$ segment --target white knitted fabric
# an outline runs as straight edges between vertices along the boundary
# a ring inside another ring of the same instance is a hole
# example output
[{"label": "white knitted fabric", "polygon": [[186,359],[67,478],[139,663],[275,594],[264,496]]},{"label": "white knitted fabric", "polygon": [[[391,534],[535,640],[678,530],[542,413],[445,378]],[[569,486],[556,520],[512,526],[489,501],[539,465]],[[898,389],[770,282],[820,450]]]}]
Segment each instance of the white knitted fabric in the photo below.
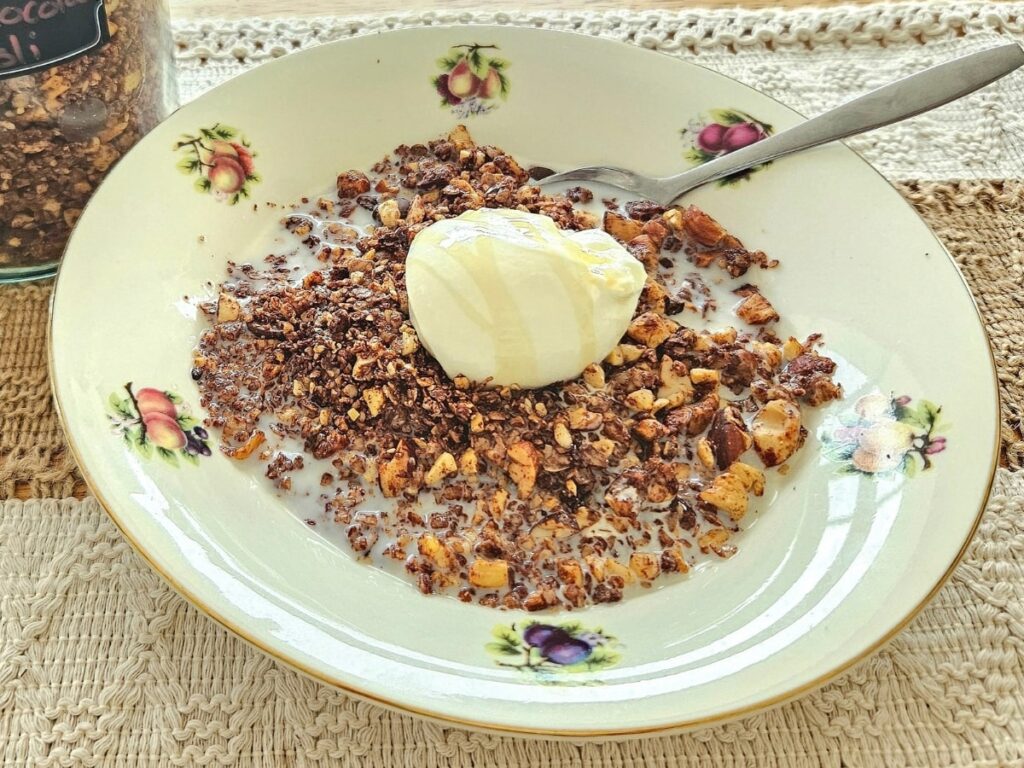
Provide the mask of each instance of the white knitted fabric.
[{"label": "white knitted fabric", "polygon": [[[886,648],[831,684],[772,711],[687,735],[598,744],[540,741],[485,735],[440,726],[358,701],[284,668],[214,624],[170,590],[131,549],[94,501],[50,500],[0,503],[0,767],[31,766],[364,766],[545,768],[738,767],[1024,765],[1024,472],[1000,471],[989,508],[961,566],[931,605]],[[256,63],[312,44],[391,27],[464,21],[515,23],[575,29],[665,50],[731,74],[808,113],[816,113],[854,93],[1006,36],[1024,40],[1024,4],[889,5],[827,10],[585,14],[429,14],[371,19],[177,25],[184,99]],[[1005,394],[1018,391],[1024,368],[1024,298],[1020,293],[1023,189],[1018,184],[904,185],[903,190],[941,232],[977,291],[994,338]],[[891,179],[1020,178],[1022,169],[1024,90],[1020,76],[962,103],[854,142]],[[38,368],[0,370],[0,401],[15,403],[30,436],[53,414],[38,415],[44,395],[40,320],[17,349],[0,350],[39,360]],[[1005,442],[1019,441],[1022,401],[1006,397]],[[974,202],[985,197],[986,235],[974,237]],[[44,289],[23,289],[39,308],[45,306]]]},{"label": "white knitted fabric", "polygon": [[[961,3],[927,2],[784,11],[774,10],[696,10],[677,12],[438,12],[345,19],[296,19],[272,22],[192,22],[175,26],[180,51],[182,100],[188,100],[226,78],[262,62],[316,44],[402,27],[459,23],[515,24],[576,31],[619,40],[666,52],[722,72],[767,93],[810,117],[861,93],[953,57],[1011,39],[1024,43],[1024,3]],[[981,92],[917,118],[849,140],[851,145],[891,179],[1015,178],[1024,167],[1024,72],[1018,72]]]}]

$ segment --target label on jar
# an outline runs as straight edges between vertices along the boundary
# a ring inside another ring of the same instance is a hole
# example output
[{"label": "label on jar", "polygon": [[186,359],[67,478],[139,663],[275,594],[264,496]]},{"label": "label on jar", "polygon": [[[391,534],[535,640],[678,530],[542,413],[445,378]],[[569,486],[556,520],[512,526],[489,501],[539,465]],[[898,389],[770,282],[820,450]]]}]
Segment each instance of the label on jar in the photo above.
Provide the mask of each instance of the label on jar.
[{"label": "label on jar", "polygon": [[109,41],[109,30],[103,0],[0,0],[0,80],[28,74],[64,63],[102,47]]}]

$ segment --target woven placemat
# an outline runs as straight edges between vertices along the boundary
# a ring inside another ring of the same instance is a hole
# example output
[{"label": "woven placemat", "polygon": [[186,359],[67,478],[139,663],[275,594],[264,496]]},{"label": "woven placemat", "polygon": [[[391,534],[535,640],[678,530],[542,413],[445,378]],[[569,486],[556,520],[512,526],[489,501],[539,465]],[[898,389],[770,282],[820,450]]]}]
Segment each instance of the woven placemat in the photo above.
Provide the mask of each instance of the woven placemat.
[{"label": "woven placemat", "polygon": [[[0,503],[0,755],[5,766],[45,765],[662,766],[1024,765],[1024,483],[1024,346],[1024,160],[1024,93],[1019,80],[1004,82],[960,105],[857,140],[856,147],[894,180],[900,190],[926,219],[956,258],[979,304],[995,350],[1003,399],[1003,465],[977,537],[950,583],[912,625],[882,651],[834,683],[780,708],[695,734],[607,744],[573,744],[494,737],[442,727],[368,705],[295,674],[234,638],[171,592],[130,548],[94,502],[63,498],[82,488],[50,403],[46,373],[45,322],[50,289],[47,285],[0,288],[0,499],[31,496],[33,501]],[[793,11],[581,14],[423,14],[369,19],[178,25],[182,91],[186,98],[255,63],[317,42],[401,26],[472,21],[540,25],[608,36],[694,59],[754,84],[806,112],[816,112],[860,90],[1002,37],[1024,38],[1024,4],[943,3]]]}]

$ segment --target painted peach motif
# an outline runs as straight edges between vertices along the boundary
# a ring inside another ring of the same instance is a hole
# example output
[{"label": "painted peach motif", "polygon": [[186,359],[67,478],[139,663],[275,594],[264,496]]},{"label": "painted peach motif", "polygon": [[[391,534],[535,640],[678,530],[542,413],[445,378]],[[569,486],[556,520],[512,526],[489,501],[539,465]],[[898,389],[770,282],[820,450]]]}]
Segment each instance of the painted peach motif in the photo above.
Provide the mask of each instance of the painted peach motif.
[{"label": "painted peach motif", "polygon": [[112,393],[108,399],[108,411],[113,431],[122,437],[128,447],[146,459],[151,458],[154,454],[173,466],[178,466],[180,459],[197,465],[199,456],[210,456],[209,434],[190,413],[186,404],[174,393],[150,387],[141,388],[136,391],[131,382],[124,385],[124,394]]},{"label": "painted peach motif", "polygon": [[185,154],[177,165],[184,174],[200,176],[195,183],[196,188],[232,205],[249,196],[249,186],[260,180],[255,170],[255,155],[247,141],[235,128],[219,123],[207,128],[201,128],[196,135],[183,135],[173,148]]}]

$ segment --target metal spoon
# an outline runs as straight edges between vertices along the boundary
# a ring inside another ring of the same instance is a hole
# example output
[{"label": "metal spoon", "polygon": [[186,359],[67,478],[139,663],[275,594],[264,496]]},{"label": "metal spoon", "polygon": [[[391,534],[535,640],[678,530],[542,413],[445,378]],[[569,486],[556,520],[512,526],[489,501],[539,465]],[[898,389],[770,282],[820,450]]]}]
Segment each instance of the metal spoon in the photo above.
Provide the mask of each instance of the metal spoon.
[{"label": "metal spoon", "polygon": [[1024,64],[1024,50],[1014,42],[960,57],[891,83],[780,133],[717,158],[685,172],[668,177],[652,178],[622,168],[603,166],[584,167],[550,175],[538,181],[541,186],[560,181],[581,180],[601,182],[636,193],[666,206],[685,193],[699,186],[780,157],[864,132],[920,114],[966,95],[1010,73]]}]

